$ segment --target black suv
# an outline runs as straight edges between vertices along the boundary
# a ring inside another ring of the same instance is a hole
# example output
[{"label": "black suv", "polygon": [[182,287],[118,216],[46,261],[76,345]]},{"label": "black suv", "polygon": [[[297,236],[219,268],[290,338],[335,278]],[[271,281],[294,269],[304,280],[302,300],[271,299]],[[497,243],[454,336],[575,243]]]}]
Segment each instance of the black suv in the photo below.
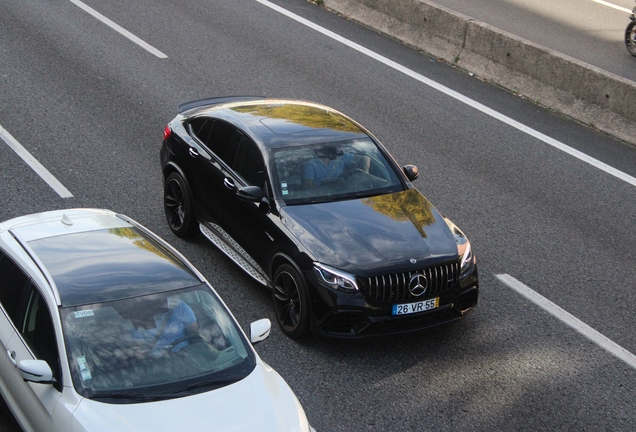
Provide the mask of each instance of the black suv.
[{"label": "black suv", "polygon": [[335,109],[311,102],[248,97],[222,97],[181,104],[178,115],[165,128],[161,156],[164,185],[165,215],[172,231],[181,238],[200,231],[252,277],[272,289],[275,314],[282,330],[294,339],[310,332],[344,338],[415,331],[462,318],[475,309],[478,298],[478,273],[470,242],[459,228],[440,214],[411,183],[419,173],[413,164],[400,168],[384,147],[363,127]]}]

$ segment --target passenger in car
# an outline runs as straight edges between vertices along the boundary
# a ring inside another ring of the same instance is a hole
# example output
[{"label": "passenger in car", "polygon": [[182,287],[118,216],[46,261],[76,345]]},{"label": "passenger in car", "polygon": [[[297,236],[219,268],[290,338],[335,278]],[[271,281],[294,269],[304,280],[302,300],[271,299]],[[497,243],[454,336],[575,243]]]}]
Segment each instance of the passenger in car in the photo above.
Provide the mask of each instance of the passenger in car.
[{"label": "passenger in car", "polygon": [[198,333],[198,326],[195,314],[189,306],[181,300],[175,300],[168,299],[166,304],[160,304],[167,300],[163,299],[161,303],[153,305],[147,308],[145,314],[132,320],[134,327],[132,334],[133,339],[145,341],[153,345],[148,353],[154,357],[158,357],[167,351],[177,352],[183,347],[188,345],[188,341],[185,340],[175,345],[174,343],[187,336]]},{"label": "passenger in car", "polygon": [[315,150],[316,158],[310,160],[305,164],[303,174],[303,183],[305,188],[311,188],[333,180],[339,179],[347,169],[358,168],[368,173],[370,162],[368,157],[347,152],[338,149],[333,145],[325,145]]}]

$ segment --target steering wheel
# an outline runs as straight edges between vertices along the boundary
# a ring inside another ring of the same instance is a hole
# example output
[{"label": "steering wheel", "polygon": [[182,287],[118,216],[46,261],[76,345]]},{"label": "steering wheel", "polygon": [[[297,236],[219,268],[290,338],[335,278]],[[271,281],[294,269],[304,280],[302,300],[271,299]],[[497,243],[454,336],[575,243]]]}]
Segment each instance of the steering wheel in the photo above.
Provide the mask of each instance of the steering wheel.
[{"label": "steering wheel", "polygon": [[177,339],[168,345],[167,344],[164,348],[170,352],[177,346],[182,343],[186,341],[190,344],[203,343],[207,342],[197,333],[193,334],[186,335]]},{"label": "steering wheel", "polygon": [[348,178],[349,178],[357,174],[365,174],[367,173],[360,168],[358,167],[350,167],[352,168],[348,168],[343,174],[343,177]]}]

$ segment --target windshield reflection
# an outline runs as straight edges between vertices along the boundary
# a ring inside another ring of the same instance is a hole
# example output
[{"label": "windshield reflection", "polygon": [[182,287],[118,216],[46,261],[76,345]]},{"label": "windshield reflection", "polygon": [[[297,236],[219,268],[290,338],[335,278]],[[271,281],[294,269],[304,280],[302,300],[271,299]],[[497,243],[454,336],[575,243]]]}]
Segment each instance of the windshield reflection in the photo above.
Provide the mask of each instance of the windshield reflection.
[{"label": "windshield reflection", "polygon": [[182,396],[203,391],[241,379],[249,374],[255,366],[255,359],[245,340],[226,311],[206,285],[157,294],[63,309],[62,314],[65,338],[75,389],[85,397],[102,398],[111,402],[123,403],[143,400],[142,396],[166,398]]},{"label": "windshield reflection", "polygon": [[304,146],[280,148],[274,152],[274,160],[277,179],[276,189],[287,205],[306,204],[360,198],[400,191],[405,189],[395,172],[373,141],[366,138]]}]

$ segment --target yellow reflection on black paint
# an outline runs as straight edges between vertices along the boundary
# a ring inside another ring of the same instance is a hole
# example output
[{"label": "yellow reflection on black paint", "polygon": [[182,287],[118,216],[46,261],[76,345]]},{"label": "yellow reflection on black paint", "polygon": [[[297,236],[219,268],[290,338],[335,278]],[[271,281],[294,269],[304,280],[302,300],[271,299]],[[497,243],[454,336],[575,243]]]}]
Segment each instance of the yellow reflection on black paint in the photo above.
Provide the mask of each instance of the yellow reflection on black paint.
[{"label": "yellow reflection on black paint", "polygon": [[431,210],[432,208],[431,203],[427,200],[415,189],[412,189],[398,193],[382,195],[367,198],[361,201],[372,207],[378,212],[383,214],[397,221],[405,221],[410,220],[423,238],[427,237],[424,227],[435,223],[435,218]]},{"label": "yellow reflection on black paint", "polygon": [[298,124],[310,128],[322,129],[326,128],[346,132],[360,132],[360,128],[339,114],[328,111],[323,108],[312,105],[281,103],[282,104],[270,103],[265,104],[253,104],[242,106],[237,106],[231,109],[235,111],[256,116],[282,120],[289,122]]}]

